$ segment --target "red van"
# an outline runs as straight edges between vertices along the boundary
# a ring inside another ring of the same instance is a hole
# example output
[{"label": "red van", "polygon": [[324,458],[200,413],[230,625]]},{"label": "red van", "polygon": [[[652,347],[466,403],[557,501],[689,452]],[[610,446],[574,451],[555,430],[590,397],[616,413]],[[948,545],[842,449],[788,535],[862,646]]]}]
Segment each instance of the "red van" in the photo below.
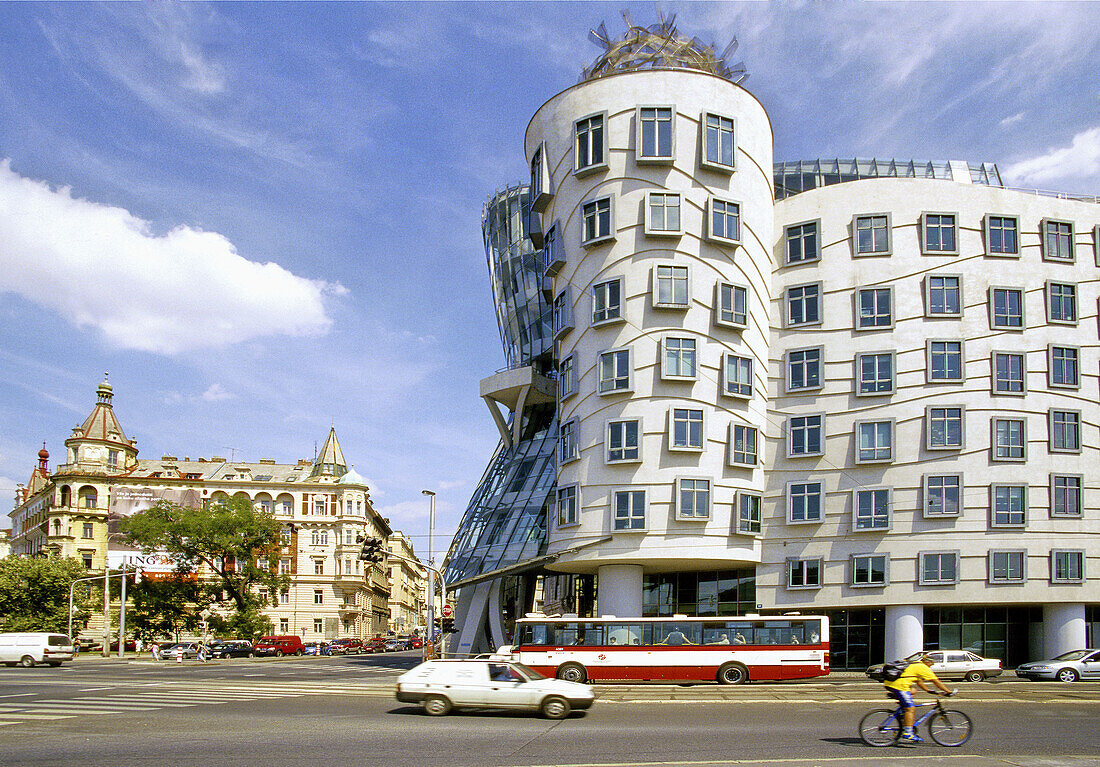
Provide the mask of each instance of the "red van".
[{"label": "red van", "polygon": [[294,635],[263,636],[253,647],[253,651],[257,656],[272,655],[279,657],[286,655],[302,656],[305,649],[301,637]]}]

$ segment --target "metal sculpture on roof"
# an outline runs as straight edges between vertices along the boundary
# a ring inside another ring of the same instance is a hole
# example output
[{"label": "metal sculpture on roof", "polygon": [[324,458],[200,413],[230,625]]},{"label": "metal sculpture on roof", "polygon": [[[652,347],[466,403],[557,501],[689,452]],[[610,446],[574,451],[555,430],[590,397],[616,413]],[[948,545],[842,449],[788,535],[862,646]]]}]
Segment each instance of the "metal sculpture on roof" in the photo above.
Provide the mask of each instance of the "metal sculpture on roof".
[{"label": "metal sculpture on roof", "polygon": [[706,45],[697,38],[682,38],[675,25],[675,14],[667,18],[658,10],[659,22],[646,27],[635,24],[626,10],[621,13],[628,30],[622,38],[613,40],[609,35],[603,22],[597,29],[589,31],[593,41],[605,48],[605,53],[582,71],[581,82],[620,72],[644,69],[680,68],[700,70],[720,76],[740,85],[749,77],[743,63],[727,65],[726,61],[739,45],[735,37],[718,56],[715,44]]}]

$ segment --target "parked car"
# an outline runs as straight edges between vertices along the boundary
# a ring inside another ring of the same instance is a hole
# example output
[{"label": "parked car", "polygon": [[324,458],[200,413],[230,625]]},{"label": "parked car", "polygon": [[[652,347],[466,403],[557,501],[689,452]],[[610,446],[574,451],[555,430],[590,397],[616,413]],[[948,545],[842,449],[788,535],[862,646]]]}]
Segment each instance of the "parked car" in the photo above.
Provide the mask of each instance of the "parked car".
[{"label": "parked car", "polygon": [[[964,679],[971,682],[978,682],[993,677],[1001,675],[1003,671],[1001,660],[984,658],[974,653],[963,650],[931,650],[914,653],[903,660],[914,663],[926,654],[934,660],[931,669],[940,679]],[[875,664],[866,669],[867,676],[878,681],[883,681],[883,664]]]},{"label": "parked car", "polygon": [[214,642],[209,645],[210,654],[212,658],[227,658],[242,657],[251,658],[256,656],[251,642],[247,640],[222,640]]},{"label": "parked car", "polygon": [[332,641],[329,646],[331,654],[335,655],[348,654],[359,654],[365,651],[361,640],[356,638],[340,638]]},{"label": "parked car", "polygon": [[253,647],[253,651],[257,656],[272,655],[279,657],[290,655],[303,656],[304,648],[301,638],[295,635],[272,635],[262,637]]},{"label": "parked car", "polygon": [[404,649],[403,641],[395,637],[391,637],[386,639],[384,646],[384,652],[395,652]]},{"label": "parked car", "polygon": [[185,659],[197,657],[199,644],[198,642],[182,642],[174,645],[167,649],[162,648],[161,653],[162,659],[175,659],[181,657]]},{"label": "parked car", "polygon": [[54,667],[60,666],[63,661],[71,661],[76,651],[73,641],[67,635],[45,632],[0,633],[0,661],[10,667],[18,665],[29,668],[41,663]]},{"label": "parked car", "polygon": [[380,636],[370,639],[368,644],[364,649],[365,653],[367,651],[374,653],[385,652],[387,639]]},{"label": "parked car", "polygon": [[1075,682],[1082,679],[1100,679],[1100,650],[1092,649],[1069,651],[1052,659],[1021,664],[1015,671],[1016,675],[1033,681],[1040,680],[1055,680],[1065,682]]},{"label": "parked car", "polygon": [[411,636],[409,642],[411,649],[421,649],[423,646],[422,639],[418,636]]},{"label": "parked car", "polygon": [[[128,639],[124,641],[124,652],[136,651],[136,641],[132,639]],[[110,649],[113,652],[117,652],[119,644],[117,638],[111,642]]]},{"label": "parked car", "polygon": [[592,687],[586,684],[547,678],[522,664],[492,659],[464,659],[460,660],[428,660],[398,677],[396,696],[399,702],[421,704],[428,715],[441,716],[456,708],[490,708],[535,710],[548,718],[559,719],[567,717],[573,709],[584,710],[591,706],[595,697]]},{"label": "parked car", "polygon": [[304,655],[309,656],[315,656],[330,655],[330,645],[326,642],[314,642],[312,641],[303,643],[304,651]]}]

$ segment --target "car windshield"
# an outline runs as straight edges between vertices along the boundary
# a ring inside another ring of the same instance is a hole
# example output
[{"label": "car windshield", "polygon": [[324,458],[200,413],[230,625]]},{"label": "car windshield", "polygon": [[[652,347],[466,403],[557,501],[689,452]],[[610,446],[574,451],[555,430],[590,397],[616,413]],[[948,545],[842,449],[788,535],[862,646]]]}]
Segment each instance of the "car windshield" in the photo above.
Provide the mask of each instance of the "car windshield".
[{"label": "car windshield", "polygon": [[511,663],[511,667],[517,671],[529,681],[535,681],[547,678],[533,669],[519,663]]},{"label": "car windshield", "polygon": [[1090,650],[1074,650],[1055,657],[1051,660],[1064,661],[1072,661],[1079,660],[1089,654]]}]

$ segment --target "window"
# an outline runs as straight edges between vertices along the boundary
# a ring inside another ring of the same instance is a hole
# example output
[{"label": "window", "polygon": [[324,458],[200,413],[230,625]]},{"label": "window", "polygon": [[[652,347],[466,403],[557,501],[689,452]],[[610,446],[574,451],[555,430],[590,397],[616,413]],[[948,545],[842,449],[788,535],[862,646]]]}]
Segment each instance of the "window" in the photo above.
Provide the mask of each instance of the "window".
[{"label": "window", "polygon": [[582,212],[583,231],[582,236],[582,245],[591,245],[612,238],[612,223],[611,200],[609,196],[583,203]]},{"label": "window", "polygon": [[1083,479],[1081,475],[1051,475],[1050,486],[1051,501],[1050,516],[1078,518],[1082,516],[1082,483]]},{"label": "window", "polygon": [[577,382],[576,359],[575,354],[570,354],[559,362],[558,371],[557,392],[559,401],[562,401],[576,393],[577,389]]},{"label": "window", "polygon": [[755,427],[739,424],[731,424],[730,464],[755,466],[759,457],[757,451],[758,431]]},{"label": "window", "polygon": [[281,558],[279,566],[279,574],[291,574],[291,558]]},{"label": "window", "polygon": [[575,172],[583,172],[589,170],[594,170],[606,164],[605,114],[590,116],[575,122]]},{"label": "window", "polygon": [[621,308],[622,295],[621,278],[610,280],[595,284],[593,288],[593,308],[592,321],[593,325],[622,319]]},{"label": "window", "polygon": [[323,618],[314,618],[313,622],[314,626],[314,632],[319,633],[323,632]]},{"label": "window", "polygon": [[786,289],[786,327],[805,325],[821,324],[821,283],[804,285],[791,287]]},{"label": "window", "polygon": [[107,463],[108,467],[117,468],[119,464],[119,460],[120,454],[118,450],[109,450],[108,452]]},{"label": "window", "polygon": [[925,287],[927,316],[945,316],[958,317],[962,315],[961,291],[961,277],[951,275],[929,275],[926,279]]},{"label": "window", "polygon": [[922,217],[922,251],[927,254],[954,254],[958,252],[956,225],[956,217],[952,214],[925,213]]},{"label": "window", "polygon": [[928,341],[928,381],[933,382],[963,382],[963,345],[961,341],[940,340],[940,341]]},{"label": "window", "polygon": [[1079,350],[1075,347],[1053,346],[1049,346],[1048,358],[1048,383],[1050,387],[1079,388]]},{"label": "window", "polygon": [[856,424],[857,436],[857,463],[882,462],[893,460],[893,444],[894,420],[886,421],[861,422]]},{"label": "window", "polygon": [[571,294],[571,286],[568,286],[555,297],[552,309],[552,326],[555,340],[559,339],[574,328],[573,310]]},{"label": "window", "polygon": [[1043,241],[1043,258],[1048,259],[1070,261],[1074,260],[1075,256],[1073,223],[1043,219],[1042,223]]},{"label": "window", "polygon": [[985,218],[986,230],[986,251],[988,255],[1009,256],[1019,256],[1019,226],[1017,217],[996,216],[990,215]]},{"label": "window", "polygon": [[729,396],[749,398],[753,395],[753,362],[751,358],[728,353],[724,356],[722,393]]},{"label": "window", "polygon": [[990,551],[988,555],[988,579],[990,583],[1018,583],[1026,581],[1026,551]]},{"label": "window", "polygon": [[1027,485],[998,485],[991,485],[991,508],[990,521],[991,527],[1023,527],[1026,522],[1027,498]]},{"label": "window", "polygon": [[924,475],[924,517],[932,517],[957,516],[961,513],[962,476],[958,474],[947,474],[943,475]]},{"label": "window", "polygon": [[924,585],[934,585],[953,584],[958,582],[958,572],[959,556],[958,552],[921,552],[920,560],[919,584]]},{"label": "window", "polygon": [[822,584],[821,578],[822,562],[820,558],[810,559],[788,559],[787,586],[791,589],[820,588]]},{"label": "window", "polygon": [[820,255],[819,248],[819,221],[815,221],[786,227],[785,234],[787,263],[792,264],[819,260]]},{"label": "window", "polygon": [[761,495],[739,491],[736,495],[737,515],[737,532],[742,534],[757,535],[761,533]]},{"label": "window", "polygon": [[692,338],[666,337],[663,342],[663,355],[662,378],[692,379],[696,378],[696,340]]},{"label": "window", "polygon": [[607,462],[623,462],[640,460],[640,422],[636,420],[621,420],[608,422],[607,441]]},{"label": "window", "polygon": [[314,604],[323,604],[324,600],[324,594],[323,590],[319,589],[315,589],[313,592],[314,599],[313,600]]},{"label": "window", "polygon": [[891,253],[890,232],[890,219],[888,215],[856,216],[854,226],[856,241],[856,255],[872,255],[887,254]]},{"label": "window", "polygon": [[324,560],[317,559],[319,560],[314,560],[314,575],[324,575]]},{"label": "window", "polygon": [[560,424],[559,429],[559,463],[563,464],[578,458],[577,432],[577,421],[573,419]]},{"label": "window", "polygon": [[1062,452],[1077,453],[1081,452],[1081,411],[1059,410],[1051,410],[1049,414],[1049,451],[1054,452]]},{"label": "window", "polygon": [[88,522],[82,524],[82,537],[86,539],[90,539],[94,537],[94,527],[93,523],[86,523]]},{"label": "window", "polygon": [[88,552],[81,552],[81,558],[83,566],[86,570],[92,569],[93,563],[93,557],[92,553]]},{"label": "window", "polygon": [[646,210],[645,233],[652,235],[679,235],[681,231],[681,196],[677,194],[654,192],[649,192],[646,196],[647,205]]},{"label": "window", "polygon": [[637,107],[637,150],[636,161],[641,162],[669,161],[673,159],[674,149],[674,132],[673,127],[674,111],[672,107]]},{"label": "window", "polygon": [[747,327],[747,287],[725,283],[719,283],[717,288],[718,296],[718,313],[716,321],[717,324],[740,328]]},{"label": "window", "polygon": [[856,358],[857,382],[857,394],[862,396],[893,393],[894,389],[894,352],[881,352],[877,353],[858,354]]},{"label": "window", "polygon": [[530,167],[530,197],[533,211],[540,211],[544,208],[550,196],[550,183],[548,163],[546,161],[545,143],[541,143],[532,156]]},{"label": "window", "polygon": [[993,461],[1022,461],[1026,459],[1026,422],[1022,419],[993,417],[992,423]]},{"label": "window", "polygon": [[547,229],[544,235],[543,250],[543,256],[545,260],[545,275],[553,276],[559,273],[566,263],[566,257],[559,233],[560,226],[556,223]]},{"label": "window", "polygon": [[740,243],[740,207],[738,203],[732,201],[711,197],[709,201],[710,216],[708,237],[713,240],[732,243]]},{"label": "window", "polygon": [[788,422],[788,457],[796,457],[818,455],[823,454],[823,415],[814,415],[789,417]]},{"label": "window", "polygon": [[889,488],[879,488],[854,491],[854,515],[853,526],[856,531],[877,530],[884,530],[890,528],[891,514],[891,492]]},{"label": "window", "polygon": [[577,506],[577,485],[568,485],[557,489],[557,525],[560,527],[578,523]]},{"label": "window", "polygon": [[1024,329],[1024,302],[1023,289],[990,287],[990,320],[992,328],[1003,329]]},{"label": "window", "polygon": [[1054,323],[1077,324],[1077,296],[1076,285],[1064,283],[1047,282],[1047,300],[1048,322]]},{"label": "window", "polygon": [[679,478],[677,482],[677,517],[682,520],[703,519],[710,519],[710,479],[701,479]]},{"label": "window", "polygon": [[671,450],[703,450],[703,413],[702,409],[678,408],[672,408],[670,415],[670,438],[669,446]]},{"label": "window", "polygon": [[599,372],[598,393],[605,394],[632,390],[631,350],[627,348],[607,351],[600,354],[599,359]]},{"label": "window", "polygon": [[614,492],[614,530],[646,530],[646,494],[644,490],[624,490]]},{"label": "window", "polygon": [[865,329],[888,328],[893,326],[892,304],[893,292],[892,288],[859,289],[857,296],[857,312],[856,325],[857,329]]},{"label": "window", "polygon": [[1016,394],[1023,395],[1026,391],[1026,357],[1023,353],[994,352],[992,361],[993,377],[993,393],[998,394]]},{"label": "window", "polygon": [[813,523],[820,522],[822,518],[823,500],[823,484],[819,481],[812,482],[792,482],[787,484],[787,518],[789,523]]},{"label": "window", "polygon": [[852,586],[882,586],[886,584],[888,560],[888,554],[868,554],[866,555],[853,555],[852,560]]},{"label": "window", "polygon": [[682,266],[660,265],[655,268],[655,278],[654,283],[656,291],[654,306],[661,308],[688,308],[689,302],[688,267]]},{"label": "window", "polygon": [[735,121],[731,118],[706,112],[703,116],[703,153],[702,164],[716,170],[731,171],[735,168]]},{"label": "window", "polygon": [[1084,581],[1084,552],[1080,550],[1051,550],[1051,582],[1056,583],[1080,583]]}]

